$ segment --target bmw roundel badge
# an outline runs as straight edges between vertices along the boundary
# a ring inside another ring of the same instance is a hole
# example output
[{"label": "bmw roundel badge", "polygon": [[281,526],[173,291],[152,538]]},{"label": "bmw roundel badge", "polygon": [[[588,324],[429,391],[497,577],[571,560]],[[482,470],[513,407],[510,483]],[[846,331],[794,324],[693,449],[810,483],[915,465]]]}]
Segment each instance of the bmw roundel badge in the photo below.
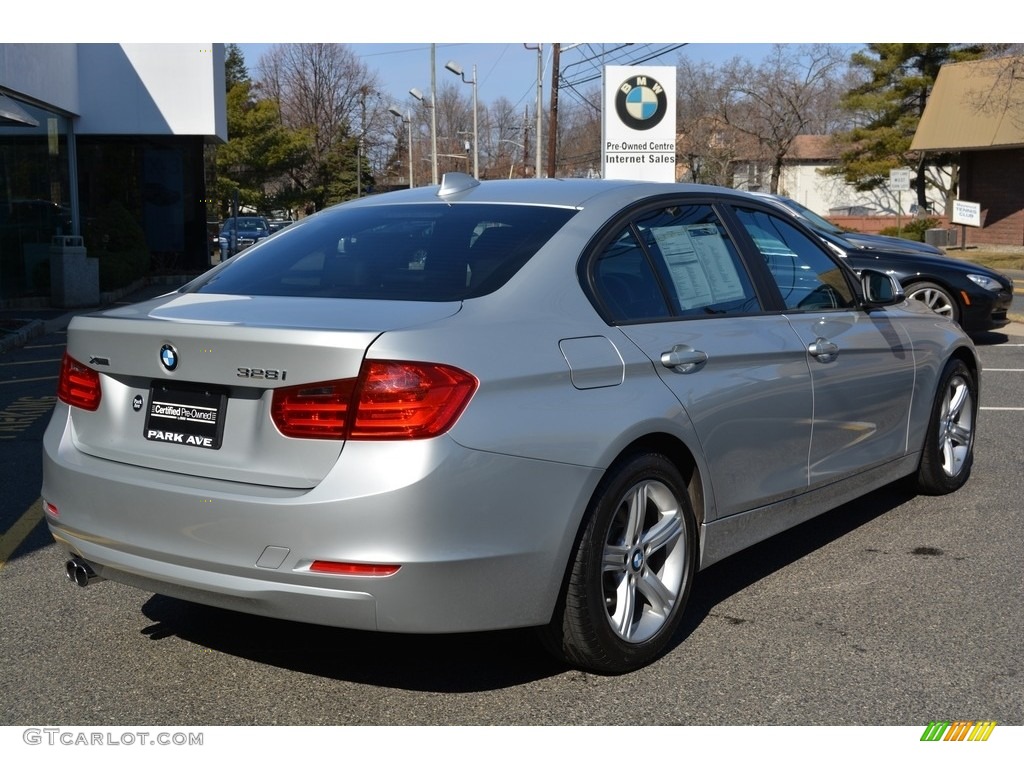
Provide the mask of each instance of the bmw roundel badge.
[{"label": "bmw roundel badge", "polygon": [[635,130],[648,130],[658,125],[667,113],[667,96],[663,87],[655,78],[645,75],[636,75],[623,82],[618,88],[615,101],[616,113],[624,125]]},{"label": "bmw roundel badge", "polygon": [[164,344],[160,350],[160,360],[163,366],[169,371],[175,370],[179,361],[178,355],[174,347],[169,344]]}]

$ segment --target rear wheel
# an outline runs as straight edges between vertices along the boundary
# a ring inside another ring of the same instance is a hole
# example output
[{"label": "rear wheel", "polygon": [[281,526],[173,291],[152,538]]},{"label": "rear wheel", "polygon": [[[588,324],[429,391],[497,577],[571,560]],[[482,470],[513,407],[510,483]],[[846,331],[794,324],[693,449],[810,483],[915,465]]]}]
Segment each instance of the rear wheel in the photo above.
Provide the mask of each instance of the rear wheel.
[{"label": "rear wheel", "polygon": [[683,479],[673,464],[663,455],[647,454],[630,457],[611,469],[596,491],[571,566],[565,593],[551,625],[546,629],[548,646],[571,664],[598,672],[621,673],[644,666],[663,652],[679,624],[695,572],[696,535],[694,518]]},{"label": "rear wheel", "polygon": [[977,408],[977,387],[973,374],[961,360],[953,359],[946,364],[935,399],[917,477],[918,488],[921,492],[938,495],[955,491],[966,482],[971,472]]},{"label": "rear wheel", "polygon": [[952,295],[944,288],[934,283],[926,282],[920,282],[909,286],[906,292],[906,298],[920,300],[936,313],[949,318],[955,322],[959,322],[960,316],[960,309]]}]

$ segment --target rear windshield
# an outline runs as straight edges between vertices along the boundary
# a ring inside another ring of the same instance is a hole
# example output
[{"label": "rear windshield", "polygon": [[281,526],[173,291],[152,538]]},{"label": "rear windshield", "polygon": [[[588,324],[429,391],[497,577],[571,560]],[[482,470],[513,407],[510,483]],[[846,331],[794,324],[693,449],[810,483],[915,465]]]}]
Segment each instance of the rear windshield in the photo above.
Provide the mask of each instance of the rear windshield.
[{"label": "rear windshield", "polygon": [[571,209],[539,206],[474,204],[449,205],[439,203],[332,208],[291,226],[241,254],[190,287],[192,291],[223,294],[352,298],[425,301],[451,301],[483,295],[499,288],[538,251],[575,212]]}]

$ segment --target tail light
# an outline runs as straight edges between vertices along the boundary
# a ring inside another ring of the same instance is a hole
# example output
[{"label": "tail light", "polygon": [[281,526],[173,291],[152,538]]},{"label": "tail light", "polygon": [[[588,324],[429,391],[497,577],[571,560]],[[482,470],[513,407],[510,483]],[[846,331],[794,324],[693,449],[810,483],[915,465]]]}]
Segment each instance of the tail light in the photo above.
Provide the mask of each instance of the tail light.
[{"label": "tail light", "polygon": [[304,385],[274,390],[271,411],[272,420],[282,434],[288,437],[323,439],[345,439],[355,379]]},{"label": "tail light", "polygon": [[99,406],[101,399],[100,377],[98,373],[84,365],[65,353],[63,359],[58,383],[57,394],[58,398],[69,405],[77,407],[90,411],[95,411]]},{"label": "tail light", "polygon": [[439,364],[393,361],[365,361],[359,378],[282,388],[274,391],[271,414],[276,427],[289,438],[387,440],[430,438],[442,434],[450,428],[462,413],[478,386],[476,378],[457,368]]}]

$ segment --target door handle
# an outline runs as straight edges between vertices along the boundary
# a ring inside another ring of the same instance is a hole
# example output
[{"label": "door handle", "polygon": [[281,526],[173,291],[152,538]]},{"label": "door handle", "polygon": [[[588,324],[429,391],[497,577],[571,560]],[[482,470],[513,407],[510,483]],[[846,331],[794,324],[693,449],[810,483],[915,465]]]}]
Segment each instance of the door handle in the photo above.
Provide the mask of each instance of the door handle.
[{"label": "door handle", "polygon": [[813,343],[808,346],[808,353],[821,362],[829,362],[833,360],[838,356],[839,348],[836,344],[822,337],[818,337]]},{"label": "door handle", "polygon": [[708,356],[705,352],[691,348],[687,345],[676,345],[669,351],[663,352],[660,359],[662,365],[679,373],[690,373],[696,371],[708,360]]}]

